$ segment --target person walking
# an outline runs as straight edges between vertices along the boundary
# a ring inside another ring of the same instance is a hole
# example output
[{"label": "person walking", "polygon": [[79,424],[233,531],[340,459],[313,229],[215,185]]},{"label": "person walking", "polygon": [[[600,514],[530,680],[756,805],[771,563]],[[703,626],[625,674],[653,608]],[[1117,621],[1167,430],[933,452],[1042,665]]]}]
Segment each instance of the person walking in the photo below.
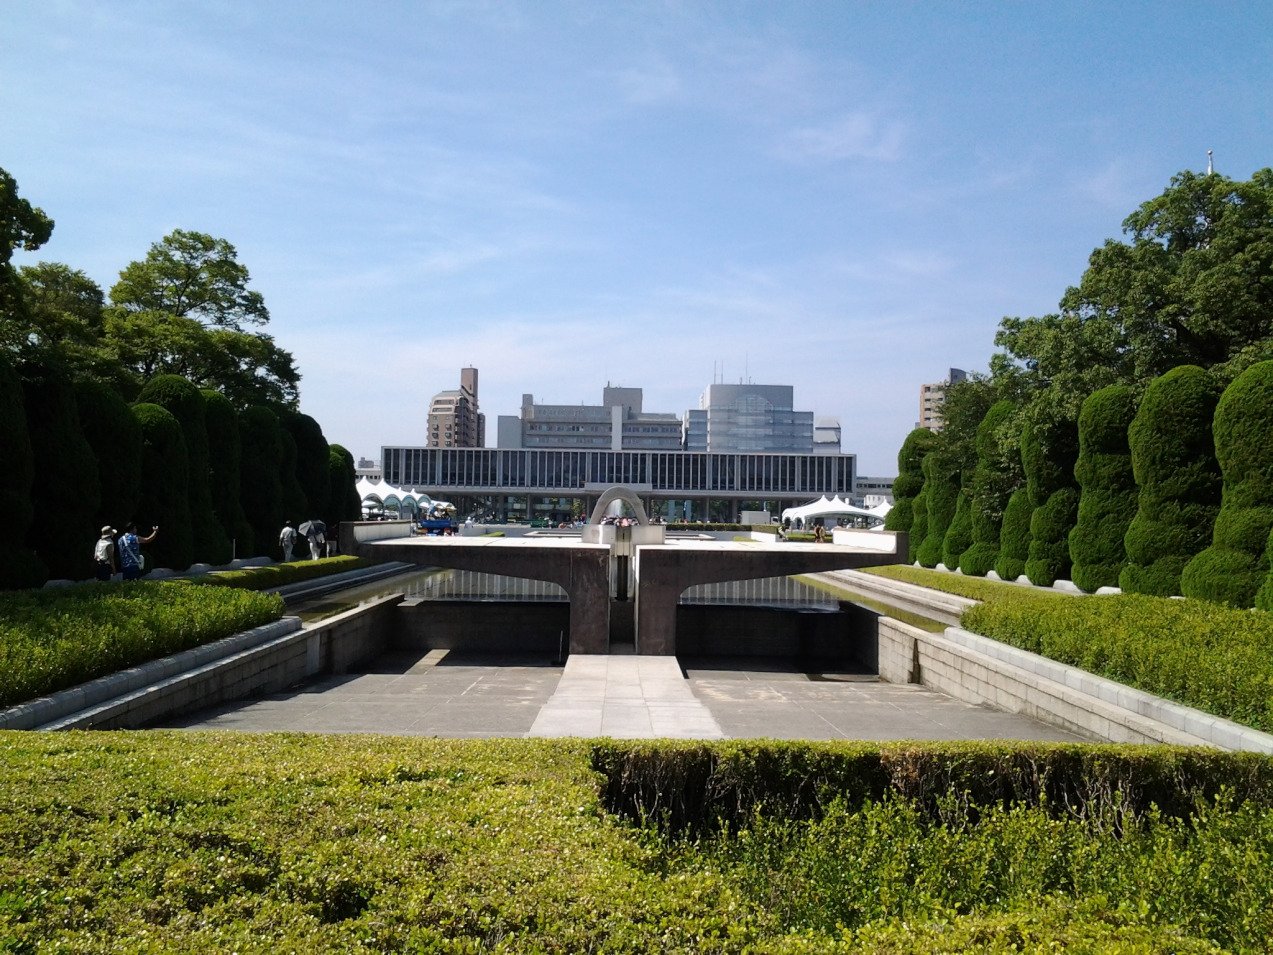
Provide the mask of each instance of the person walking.
[{"label": "person walking", "polygon": [[291,521],[286,521],[279,535],[279,542],[282,549],[284,563],[293,561],[293,551],[297,536],[296,530],[293,527]]},{"label": "person walking", "polygon": [[325,536],[326,526],[321,520],[312,519],[301,526],[308,541],[312,560],[319,560],[323,555],[323,551],[326,540]]},{"label": "person walking", "polygon": [[151,542],[157,537],[158,526],[152,526],[151,533],[144,538],[138,537],[136,522],[129,522],[126,526],[124,534],[120,536],[117,543],[118,559],[124,581],[139,579],[144,568],[144,560],[141,553],[140,546]]},{"label": "person walking", "polygon": [[115,530],[107,524],[101,528],[100,536],[95,546],[94,555],[96,580],[108,582],[117,571],[116,548],[114,538]]}]

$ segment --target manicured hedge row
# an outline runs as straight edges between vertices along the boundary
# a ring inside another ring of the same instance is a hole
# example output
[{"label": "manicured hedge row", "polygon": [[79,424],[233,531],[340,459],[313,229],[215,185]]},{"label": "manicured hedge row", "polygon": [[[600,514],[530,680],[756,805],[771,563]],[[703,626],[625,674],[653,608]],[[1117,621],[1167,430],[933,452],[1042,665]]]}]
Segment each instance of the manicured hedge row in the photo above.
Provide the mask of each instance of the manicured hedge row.
[{"label": "manicured hedge row", "polygon": [[938,439],[935,433],[925,428],[916,428],[909,433],[898,452],[898,474],[893,485],[894,503],[886,518],[885,529],[913,533],[914,513],[913,505],[914,499],[923,490],[924,480],[922,465],[924,456],[935,447]]},{"label": "manicured hedge row", "polygon": [[1021,486],[1012,493],[1006,506],[1001,527],[999,554],[994,568],[998,576],[1004,581],[1014,581],[1025,573],[1025,566],[1029,556],[1030,542],[1030,528],[1033,506],[1028,489]]},{"label": "manicured hedge row", "polygon": [[[0,938],[12,951],[197,951],[892,952],[1049,950],[1167,952],[1262,949],[1273,932],[1269,758],[1151,748],[1025,745],[592,743],[580,740],[425,740],[382,736],[124,733],[0,734]],[[692,793],[695,822],[673,832],[661,798],[677,785]],[[1227,783],[1252,795],[1241,805],[1221,792]]]},{"label": "manicured hedge row", "polygon": [[192,587],[183,582],[140,582],[126,584],[88,584],[55,592],[29,590],[0,593],[0,706],[9,706],[152,659],[225,637],[279,618],[284,606],[279,597],[224,588]]},{"label": "manicured hedge row", "polygon": [[962,624],[972,631],[1207,712],[1273,733],[1273,654],[1273,616],[1191,600],[1175,600],[1127,594],[1078,598],[1023,592],[1010,599],[989,600],[963,613]]},{"label": "manicured hedge row", "polygon": [[301,560],[258,567],[251,567],[228,571],[217,571],[192,579],[192,583],[257,590],[279,587],[374,565],[378,562],[365,558],[341,555],[317,560]]},{"label": "manicured hedge row", "polygon": [[863,572],[901,581],[976,600],[1011,599],[1014,595],[1029,594],[1030,590],[1014,583],[940,572],[917,567],[901,565],[885,565],[876,567],[863,568]]},{"label": "manicured hedge row", "polygon": [[592,744],[592,762],[603,778],[602,800],[610,811],[674,834],[702,834],[745,825],[758,811],[781,818],[819,818],[833,802],[851,811],[896,795],[936,818],[945,797],[955,794],[972,806],[1015,805],[1042,808],[1053,814],[1096,817],[1113,803],[1134,814],[1154,808],[1165,815],[1183,818],[1229,788],[1261,806],[1273,807],[1273,758],[1255,753],[1230,753],[1201,748],[989,742],[919,743],[729,741],[725,742],[607,740]]}]

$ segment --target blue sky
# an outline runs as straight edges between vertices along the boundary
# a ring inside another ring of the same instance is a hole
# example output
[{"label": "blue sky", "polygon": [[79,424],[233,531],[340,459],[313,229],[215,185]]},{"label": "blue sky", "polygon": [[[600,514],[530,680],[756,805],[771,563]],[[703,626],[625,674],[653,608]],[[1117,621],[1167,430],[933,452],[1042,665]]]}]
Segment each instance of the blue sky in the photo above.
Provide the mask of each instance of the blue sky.
[{"label": "blue sky", "polygon": [[0,19],[0,164],[57,223],[51,243],[17,261],[60,260],[83,270],[108,290],[126,264],[175,227],[206,232],[233,242],[272,312],[269,330],[299,361],[303,409],[357,456],[378,457],[381,444],[424,444],[428,398],[457,384],[460,366],[476,365],[491,444],[497,414],[515,414],[525,391],[548,403],[597,403],[605,383],[644,388],[646,410],[684,413],[712,380],[794,384],[797,408],[841,417],[845,446],[866,474],[895,474],[897,448],[917,417],[917,387],[955,367],[984,370],[1001,316],[1045,314],[1080,276],[1089,253],[1183,168],[1204,169],[1209,148],[1221,173],[1243,179],[1273,161],[1273,4],[1249,3],[463,2],[147,2],[15,0]]}]

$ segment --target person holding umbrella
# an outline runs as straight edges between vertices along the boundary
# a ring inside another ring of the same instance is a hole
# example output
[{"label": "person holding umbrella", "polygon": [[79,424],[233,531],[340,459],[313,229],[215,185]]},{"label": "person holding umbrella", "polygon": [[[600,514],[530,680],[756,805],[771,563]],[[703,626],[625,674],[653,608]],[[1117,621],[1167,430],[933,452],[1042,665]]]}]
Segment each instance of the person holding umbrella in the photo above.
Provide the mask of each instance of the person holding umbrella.
[{"label": "person holding umbrella", "polygon": [[326,527],[322,520],[312,519],[301,524],[298,529],[299,533],[306,538],[309,544],[312,560],[318,560],[323,555]]}]

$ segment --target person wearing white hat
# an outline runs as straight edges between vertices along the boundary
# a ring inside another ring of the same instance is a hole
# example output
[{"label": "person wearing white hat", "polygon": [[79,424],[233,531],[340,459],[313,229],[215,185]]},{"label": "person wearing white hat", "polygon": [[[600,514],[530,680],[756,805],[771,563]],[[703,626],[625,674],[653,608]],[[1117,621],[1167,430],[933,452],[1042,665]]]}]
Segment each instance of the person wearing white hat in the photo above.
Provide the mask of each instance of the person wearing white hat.
[{"label": "person wearing white hat", "polygon": [[116,556],[116,549],[114,540],[115,530],[107,524],[101,528],[100,536],[95,546],[94,555],[96,580],[105,582],[110,580],[113,574],[117,571]]}]

